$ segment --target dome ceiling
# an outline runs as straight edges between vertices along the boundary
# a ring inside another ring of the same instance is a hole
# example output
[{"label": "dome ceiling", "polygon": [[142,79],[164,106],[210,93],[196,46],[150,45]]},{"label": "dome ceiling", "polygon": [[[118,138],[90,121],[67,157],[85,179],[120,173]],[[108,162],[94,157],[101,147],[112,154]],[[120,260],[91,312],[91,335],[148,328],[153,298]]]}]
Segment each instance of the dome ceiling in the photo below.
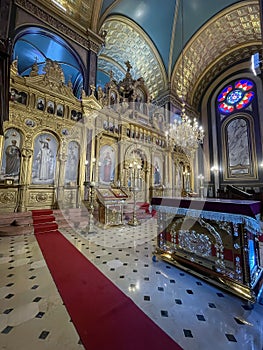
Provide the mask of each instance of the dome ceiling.
[{"label": "dome ceiling", "polygon": [[[111,71],[116,81],[123,79],[126,69],[125,63],[128,59],[132,67],[131,72],[134,79],[143,78],[150,91],[151,97],[156,98],[171,89],[173,94],[178,96],[183,94],[187,97],[187,101],[197,108],[203,93],[212,80],[229,66],[246,59],[262,46],[261,39],[259,0],[245,0],[241,1],[229,0],[212,1],[208,0],[174,0],[152,1],[140,0],[46,0],[46,4],[56,12],[75,24],[77,28],[85,32],[90,30],[97,34],[107,31],[104,48],[99,52],[98,63],[98,76],[97,83],[103,85],[108,79]],[[40,33],[39,38],[26,36],[19,38],[20,42],[15,46],[14,57],[19,56],[20,71],[27,75],[29,62],[33,64],[36,56],[41,63],[45,57],[53,58],[62,64],[67,77],[71,77],[76,91],[81,91],[82,75],[81,65],[66,45],[53,36],[46,36]],[[53,44],[49,44],[48,40],[57,42],[57,50],[50,50]],[[182,48],[184,55],[182,67]],[[182,84],[182,70],[184,79]]]}]

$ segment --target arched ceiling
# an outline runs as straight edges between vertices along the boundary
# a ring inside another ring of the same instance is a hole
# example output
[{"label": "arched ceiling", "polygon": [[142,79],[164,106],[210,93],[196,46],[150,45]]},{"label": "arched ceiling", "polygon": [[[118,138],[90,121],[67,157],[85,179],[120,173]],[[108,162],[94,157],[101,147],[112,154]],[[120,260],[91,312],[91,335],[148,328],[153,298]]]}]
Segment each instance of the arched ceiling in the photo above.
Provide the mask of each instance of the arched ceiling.
[{"label": "arched ceiling", "polygon": [[83,70],[73,50],[68,46],[66,42],[57,35],[37,27],[27,27],[24,31],[20,31],[19,35],[16,40],[13,50],[13,59],[18,59],[18,70],[20,75],[24,76],[28,76],[31,71],[33,63],[37,63],[39,70],[39,74],[44,74],[43,69],[46,63],[47,58],[58,62],[62,69],[64,74],[66,84],[70,81],[73,86],[73,91],[79,98],[81,95],[83,84]]},{"label": "arched ceiling", "polygon": [[[45,0],[41,1],[59,14],[84,33],[90,30],[100,35],[103,31],[107,32],[105,45],[99,53],[98,62],[98,85],[108,80],[111,71],[116,81],[123,79],[126,69],[125,63],[128,59],[132,65],[131,73],[135,80],[142,76],[152,95],[154,99],[170,90],[176,96],[184,94],[191,105],[197,108],[204,92],[211,81],[228,67],[248,58],[253,53],[261,47],[260,13],[259,0],[222,0],[218,1],[204,0],[147,0]],[[46,39],[39,35],[39,55],[45,57],[49,55]],[[64,64],[64,68],[72,67],[72,74],[68,70],[68,74],[75,76],[74,70],[76,66],[74,62],[64,58],[59,61]],[[31,45],[25,36],[25,59],[27,55],[27,48]],[[32,48],[34,52],[37,43],[33,41]],[[78,90],[82,80],[78,76]],[[21,66],[24,61],[20,55],[19,59]],[[21,69],[26,72],[26,62]],[[183,61],[181,54],[183,48]]]},{"label": "arched ceiling", "polygon": [[[260,10],[258,0],[239,1],[227,0],[213,1],[207,0],[175,1],[165,0],[161,2],[157,0],[146,1],[140,0],[122,0],[118,1],[104,0],[101,10],[101,30],[107,30],[106,45],[99,59],[99,69],[105,72],[112,68],[114,62],[118,62],[125,69],[124,63],[128,58],[133,68],[132,72],[135,78],[142,76],[151,90],[151,94],[154,98],[170,88],[175,95],[179,96],[183,95],[189,104],[197,109],[202,95],[213,79],[227,68],[229,64],[233,65],[241,60],[249,59],[250,55],[261,47]],[[111,68],[106,66],[108,57]],[[136,45],[139,39],[141,45]]]}]

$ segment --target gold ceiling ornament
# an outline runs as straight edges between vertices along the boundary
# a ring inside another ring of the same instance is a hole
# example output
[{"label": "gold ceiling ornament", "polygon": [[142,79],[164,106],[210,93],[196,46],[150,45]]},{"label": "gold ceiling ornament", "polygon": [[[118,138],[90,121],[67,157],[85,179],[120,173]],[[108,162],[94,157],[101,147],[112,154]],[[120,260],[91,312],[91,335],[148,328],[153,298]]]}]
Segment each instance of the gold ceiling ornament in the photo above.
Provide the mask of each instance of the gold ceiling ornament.
[{"label": "gold ceiling ornament", "polygon": [[151,96],[154,98],[168,86],[165,69],[160,56],[158,52],[145,32],[129,19],[115,15],[106,19],[100,30],[104,30],[108,33],[105,39],[105,45],[98,60],[98,69],[108,73],[111,69],[115,73],[116,69],[111,68],[115,64],[117,68],[121,64],[124,68],[125,62],[129,60],[133,68],[133,76],[138,78],[142,76],[144,77],[145,83],[149,88]]},{"label": "gold ceiling ornament", "polygon": [[[227,72],[229,67],[231,67],[231,72],[234,72],[233,62],[241,61],[241,66],[242,64],[243,69],[247,69],[250,65],[251,55],[255,53],[260,51],[262,47],[262,42],[256,43],[258,44],[241,47],[233,52],[228,52],[225,56],[221,56],[216,62],[214,62],[208,67],[206,69],[196,82],[192,89],[193,93],[192,92],[190,102],[192,107],[197,110],[205,90],[210,89],[210,88],[217,77],[219,72]],[[247,64],[243,63],[247,60]]]},{"label": "gold ceiling ornament", "polygon": [[101,2],[97,0],[87,0],[83,1],[75,0],[49,0],[50,3],[67,16],[77,22],[83,27],[87,29],[96,30],[94,23],[95,18],[97,23],[99,14],[98,5]]},{"label": "gold ceiling ornament", "polygon": [[[226,68],[229,61],[224,58],[231,56],[234,60],[231,65],[239,60],[238,55],[235,55],[235,50],[240,51],[241,48],[253,47],[261,42],[260,15],[260,10],[258,1],[246,0],[233,5],[222,11],[210,20],[193,36],[184,49],[184,88],[187,93],[186,100],[192,106],[196,92],[199,88],[199,84],[202,84],[204,75],[209,76],[208,69],[214,72],[213,76],[217,75]],[[181,87],[177,85],[180,80],[182,65],[182,55],[180,56],[174,68],[171,80],[171,86],[179,97]],[[219,63],[222,58],[224,60],[224,64]],[[197,101],[193,104],[197,106],[199,101]],[[207,85],[212,80],[207,80]]]}]

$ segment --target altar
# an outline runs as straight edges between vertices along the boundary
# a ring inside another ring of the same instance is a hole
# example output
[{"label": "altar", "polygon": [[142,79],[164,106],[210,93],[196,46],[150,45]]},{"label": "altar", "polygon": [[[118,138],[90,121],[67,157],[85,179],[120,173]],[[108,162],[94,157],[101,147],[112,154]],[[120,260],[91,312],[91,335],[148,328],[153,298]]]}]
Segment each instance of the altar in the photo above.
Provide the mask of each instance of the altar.
[{"label": "altar", "polygon": [[261,294],[263,285],[263,261],[260,261],[259,242],[258,238],[261,233],[259,219],[260,215],[261,203],[257,201],[241,200],[223,200],[211,198],[180,198],[154,197],[151,202],[152,206],[157,212],[157,246],[154,254],[162,259],[219,287],[234,294],[243,299],[253,303],[257,301],[257,297]]},{"label": "altar", "polygon": [[99,221],[104,227],[109,226],[123,225],[123,208],[126,200],[128,196],[122,189],[116,188],[111,188],[103,188],[97,189],[97,198],[99,206]]}]

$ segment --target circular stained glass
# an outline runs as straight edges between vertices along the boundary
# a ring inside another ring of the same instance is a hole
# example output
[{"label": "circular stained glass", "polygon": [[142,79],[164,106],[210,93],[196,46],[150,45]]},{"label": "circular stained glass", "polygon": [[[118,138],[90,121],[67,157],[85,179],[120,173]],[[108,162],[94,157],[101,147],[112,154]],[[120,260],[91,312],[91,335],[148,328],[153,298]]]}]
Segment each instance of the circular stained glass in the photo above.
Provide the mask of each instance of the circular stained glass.
[{"label": "circular stained glass", "polygon": [[252,82],[246,79],[236,81],[233,85],[228,85],[222,90],[218,96],[217,100],[218,104],[218,109],[220,113],[227,114],[234,112],[234,111],[242,109],[246,107],[250,104],[254,97],[255,93],[251,89],[255,86]]},{"label": "circular stained glass", "polygon": [[243,97],[243,91],[239,90],[240,89],[236,89],[234,90],[228,94],[226,98],[226,102],[233,105],[234,104],[235,104],[240,101]]}]

